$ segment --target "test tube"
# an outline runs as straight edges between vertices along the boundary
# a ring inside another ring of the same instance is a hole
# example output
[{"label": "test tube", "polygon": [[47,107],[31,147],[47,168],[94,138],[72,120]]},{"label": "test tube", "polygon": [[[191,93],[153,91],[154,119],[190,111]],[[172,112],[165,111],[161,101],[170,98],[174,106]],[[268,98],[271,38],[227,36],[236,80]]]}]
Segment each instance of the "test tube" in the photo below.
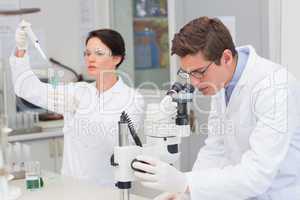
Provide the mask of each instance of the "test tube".
[{"label": "test tube", "polygon": [[41,170],[40,163],[37,161],[30,161],[25,163],[25,168],[26,184],[26,188],[30,190],[34,190],[38,189],[42,187],[41,178]]},{"label": "test tube", "polygon": [[22,112],[23,126],[24,130],[25,129],[29,128],[29,117],[27,116],[29,116],[28,112]]},{"label": "test tube", "polygon": [[28,128],[32,128],[34,125],[34,113],[32,112],[28,112]]},{"label": "test tube", "polygon": [[34,112],[34,124],[35,126],[38,122],[39,124],[39,113],[38,112]]},{"label": "test tube", "polygon": [[18,112],[16,115],[16,129],[21,129],[22,127],[23,121],[22,117],[22,113]]}]

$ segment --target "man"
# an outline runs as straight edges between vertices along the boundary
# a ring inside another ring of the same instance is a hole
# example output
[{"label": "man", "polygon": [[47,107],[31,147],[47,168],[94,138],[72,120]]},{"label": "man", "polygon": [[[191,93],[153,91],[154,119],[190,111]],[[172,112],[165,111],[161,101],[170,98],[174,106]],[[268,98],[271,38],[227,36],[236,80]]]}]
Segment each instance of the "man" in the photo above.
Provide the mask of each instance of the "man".
[{"label": "man", "polygon": [[208,125],[208,137],[203,148],[199,152],[198,157],[191,172],[183,173],[168,164],[147,156],[140,156],[136,159],[143,161],[134,163],[135,168],[146,171],[148,173],[135,172],[136,176],[141,179],[144,186],[172,193],[166,194],[160,199],[174,199],[182,194],[188,195],[194,200],[243,200],[247,199],[266,200],[295,200],[300,198],[300,127],[299,111],[296,104],[296,95],[298,91],[294,78],[283,67],[257,55],[252,45],[236,48],[228,30],[220,20],[213,18],[201,17],[186,24],[175,36],[172,42],[172,54],[179,55],[181,66],[178,75],[189,78],[192,84],[204,94],[212,96],[211,107]]}]

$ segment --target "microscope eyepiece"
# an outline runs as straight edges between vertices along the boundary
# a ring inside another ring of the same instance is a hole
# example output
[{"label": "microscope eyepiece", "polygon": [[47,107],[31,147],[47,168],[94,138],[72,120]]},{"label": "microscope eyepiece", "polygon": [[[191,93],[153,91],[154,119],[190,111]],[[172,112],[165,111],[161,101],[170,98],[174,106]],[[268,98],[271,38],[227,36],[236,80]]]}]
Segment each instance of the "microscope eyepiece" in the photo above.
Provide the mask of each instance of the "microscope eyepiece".
[{"label": "microscope eyepiece", "polygon": [[185,91],[189,93],[193,93],[195,90],[195,88],[190,84],[186,83],[186,85],[185,83],[183,87]]},{"label": "microscope eyepiece", "polygon": [[178,82],[175,82],[170,88],[167,92],[167,95],[171,95],[175,93],[180,93],[178,92],[183,91],[187,93],[193,93],[195,89],[194,88],[191,84],[185,83],[184,85]]},{"label": "microscope eyepiece", "polygon": [[175,82],[170,88],[167,92],[167,95],[172,95],[172,94],[180,92],[182,89],[183,91],[184,86],[180,83],[179,82]]}]

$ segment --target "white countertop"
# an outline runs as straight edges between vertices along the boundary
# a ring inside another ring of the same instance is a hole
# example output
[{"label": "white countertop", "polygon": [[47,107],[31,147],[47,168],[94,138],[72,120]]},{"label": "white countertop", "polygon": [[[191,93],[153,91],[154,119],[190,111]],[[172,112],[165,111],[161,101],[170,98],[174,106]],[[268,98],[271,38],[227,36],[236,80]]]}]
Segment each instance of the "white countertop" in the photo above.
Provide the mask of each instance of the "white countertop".
[{"label": "white countertop", "polygon": [[[120,200],[120,195],[119,197],[120,191],[116,188],[117,189],[106,188],[100,187],[84,181],[73,179],[75,178],[67,177],[55,174],[51,174],[44,177],[44,186],[42,189],[35,191],[30,191],[25,189],[25,180],[18,180],[10,182],[11,185],[19,187],[22,191],[22,196],[17,200],[98,200],[102,199],[109,200],[109,199],[116,200]],[[148,199],[143,197],[132,195],[130,197],[131,200],[146,200]]]}]

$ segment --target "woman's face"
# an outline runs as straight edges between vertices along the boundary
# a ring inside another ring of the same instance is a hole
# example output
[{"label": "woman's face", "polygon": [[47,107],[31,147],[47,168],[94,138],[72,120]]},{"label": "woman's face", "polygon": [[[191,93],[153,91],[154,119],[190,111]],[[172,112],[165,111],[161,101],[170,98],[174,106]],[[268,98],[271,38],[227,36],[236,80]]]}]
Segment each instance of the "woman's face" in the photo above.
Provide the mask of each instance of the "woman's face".
[{"label": "woman's face", "polygon": [[88,69],[88,74],[93,77],[101,75],[101,76],[105,76],[106,74],[110,74],[115,71],[116,67],[116,66],[120,61],[120,56],[112,56],[111,54],[111,50],[98,38],[94,37],[90,39],[89,39],[87,43],[85,53],[84,51],[85,61],[86,65]]}]

